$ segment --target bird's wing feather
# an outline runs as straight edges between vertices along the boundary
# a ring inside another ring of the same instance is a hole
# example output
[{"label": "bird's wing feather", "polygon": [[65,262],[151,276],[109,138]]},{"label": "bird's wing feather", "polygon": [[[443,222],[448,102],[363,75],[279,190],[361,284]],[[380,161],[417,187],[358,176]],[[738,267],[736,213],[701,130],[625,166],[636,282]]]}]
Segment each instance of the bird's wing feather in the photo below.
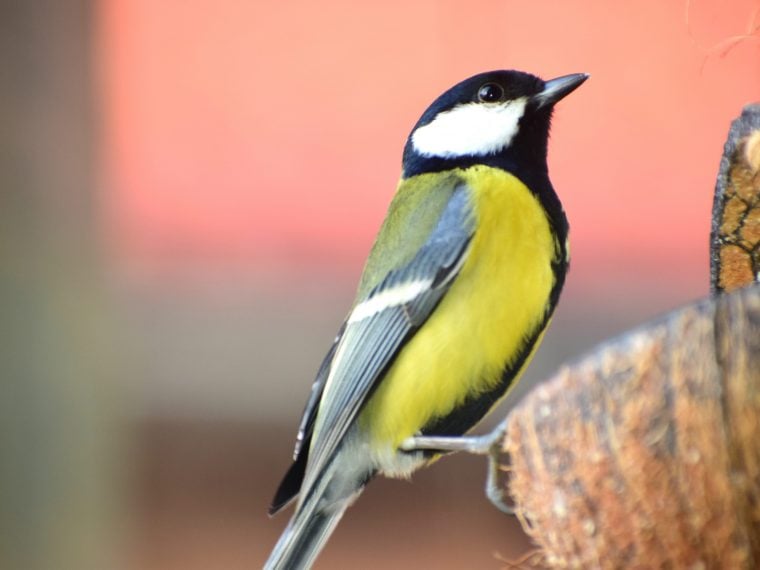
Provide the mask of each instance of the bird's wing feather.
[{"label": "bird's wing feather", "polygon": [[316,416],[316,412],[319,404],[336,350],[341,339],[346,326],[344,321],[329,350],[323,360],[311,388],[310,394],[300,422],[293,454],[293,459],[297,460],[301,453],[304,447],[308,447]]},{"label": "bird's wing feather", "polygon": [[362,299],[355,305],[347,320],[330,365],[318,402],[313,403],[309,416],[316,411],[313,427],[304,483],[301,489],[302,501],[317,478],[339,447],[343,438],[385,371],[409,337],[423,324],[446,292],[464,262],[469,244],[474,231],[474,222],[468,186],[461,182],[450,191],[450,196],[427,239],[409,262],[388,272],[382,280]]},{"label": "bird's wing feather", "polygon": [[304,476],[308,453],[316,415],[325,385],[336,350],[346,326],[344,322],[322,362],[313,383],[299,426],[293,453],[293,462],[278,486],[269,509],[269,515],[276,514],[298,495]]}]

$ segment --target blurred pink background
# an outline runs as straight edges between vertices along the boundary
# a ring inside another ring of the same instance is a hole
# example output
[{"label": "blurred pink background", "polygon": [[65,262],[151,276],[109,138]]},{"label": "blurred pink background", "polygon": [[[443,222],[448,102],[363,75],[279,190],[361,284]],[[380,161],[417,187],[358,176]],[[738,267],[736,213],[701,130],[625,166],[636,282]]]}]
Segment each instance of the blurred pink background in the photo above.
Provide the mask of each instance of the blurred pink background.
[{"label": "blurred pink background", "polygon": [[[268,521],[265,508],[290,459],[292,441],[314,372],[349,306],[364,259],[395,188],[404,140],[420,113],[440,92],[469,75],[494,68],[517,68],[549,78],[573,72],[590,72],[591,80],[557,107],[550,146],[550,171],[571,223],[572,270],[553,326],[519,390],[491,420],[496,421],[528,387],[603,339],[708,292],[708,238],[713,185],[728,126],[744,105],[760,98],[760,2],[704,0],[619,2],[524,0],[385,2],[291,2],[102,0],[80,6],[81,21],[42,50],[51,64],[62,60],[54,42],[75,42],[84,29],[86,57],[65,60],[84,69],[91,147],[71,146],[70,152],[87,153],[91,199],[95,273],[105,279],[115,373],[110,385],[121,438],[130,443],[108,456],[122,483],[113,486],[121,515],[110,514],[122,567],[148,569],[259,568],[290,513]],[[486,464],[477,458],[451,457],[407,482],[375,482],[349,512],[316,568],[496,568],[531,548],[514,520],[498,514],[482,496]],[[42,131],[40,135],[67,146],[66,136]]]}]

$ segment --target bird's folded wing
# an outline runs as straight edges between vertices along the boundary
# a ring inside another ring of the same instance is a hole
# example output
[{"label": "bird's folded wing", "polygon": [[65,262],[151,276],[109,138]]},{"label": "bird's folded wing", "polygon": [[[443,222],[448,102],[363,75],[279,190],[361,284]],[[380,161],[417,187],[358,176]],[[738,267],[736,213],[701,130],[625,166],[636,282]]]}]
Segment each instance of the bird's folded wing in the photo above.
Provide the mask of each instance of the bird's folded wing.
[{"label": "bird's folded wing", "polygon": [[322,362],[314,381],[300,422],[293,454],[293,459],[297,461],[305,445],[308,448],[316,417],[316,412],[330,371],[330,367],[346,326],[344,322]]},{"label": "bird's folded wing", "polygon": [[313,402],[311,415],[316,412],[304,482],[301,491],[301,501],[308,494],[316,479],[339,448],[343,438],[385,371],[406,342],[428,318],[448,289],[466,259],[468,247],[474,231],[474,222],[468,187],[461,183],[454,188],[433,229],[422,246],[408,263],[391,271],[353,308],[344,325],[343,333],[339,338],[318,402]]}]

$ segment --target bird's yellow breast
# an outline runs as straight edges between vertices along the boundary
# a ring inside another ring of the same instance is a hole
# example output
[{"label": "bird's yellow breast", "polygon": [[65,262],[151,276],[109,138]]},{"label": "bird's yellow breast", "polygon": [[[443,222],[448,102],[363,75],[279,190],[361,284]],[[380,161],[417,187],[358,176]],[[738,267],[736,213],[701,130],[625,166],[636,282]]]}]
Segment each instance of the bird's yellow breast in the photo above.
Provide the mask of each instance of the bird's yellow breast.
[{"label": "bird's yellow breast", "polygon": [[500,169],[475,165],[460,172],[470,188],[476,228],[466,260],[458,276],[432,315],[401,351],[360,415],[360,426],[366,430],[374,447],[396,449],[403,440],[415,434],[432,420],[446,416],[463,403],[467,397],[483,393],[497,385],[506,366],[514,362],[528,342],[540,336],[555,279],[551,265],[557,254],[557,244],[545,212],[537,198],[514,176]]}]

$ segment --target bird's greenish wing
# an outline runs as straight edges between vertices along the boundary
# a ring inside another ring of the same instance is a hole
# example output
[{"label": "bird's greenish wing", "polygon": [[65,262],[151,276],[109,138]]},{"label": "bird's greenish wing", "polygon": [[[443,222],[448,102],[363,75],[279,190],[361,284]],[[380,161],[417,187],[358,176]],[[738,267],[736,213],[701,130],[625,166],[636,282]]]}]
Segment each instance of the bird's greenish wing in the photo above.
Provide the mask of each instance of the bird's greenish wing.
[{"label": "bird's greenish wing", "polygon": [[418,175],[401,181],[364,267],[356,296],[355,304],[365,300],[369,294],[389,273],[410,263],[415,257],[431,235],[448,204],[455,190],[465,183],[455,172]]},{"label": "bird's greenish wing", "polygon": [[[424,175],[402,180],[365,265],[354,305],[366,299],[374,288],[393,271],[407,266],[419,252],[435,228],[455,190],[463,184],[463,180],[454,173],[441,175]],[[336,350],[346,327],[344,322],[322,362],[312,385],[311,391],[300,422],[294,452],[294,460],[298,460],[300,454],[308,449],[318,408]]]},{"label": "bird's greenish wing", "polygon": [[[467,185],[461,179],[445,177],[446,184],[426,191],[439,202],[441,193],[445,198],[439,206],[415,197],[397,198],[392,205],[387,219],[365,269],[371,275],[362,280],[359,297],[346,321],[329,366],[319,398],[307,412],[315,415],[305,476],[301,490],[302,502],[339,447],[343,438],[385,371],[405,343],[425,322],[446,292],[464,262],[475,224]],[[393,241],[395,249],[383,242],[383,234],[389,232],[387,224],[395,225]],[[408,243],[417,244],[413,252],[408,251]],[[388,256],[397,263],[388,264]]]}]

